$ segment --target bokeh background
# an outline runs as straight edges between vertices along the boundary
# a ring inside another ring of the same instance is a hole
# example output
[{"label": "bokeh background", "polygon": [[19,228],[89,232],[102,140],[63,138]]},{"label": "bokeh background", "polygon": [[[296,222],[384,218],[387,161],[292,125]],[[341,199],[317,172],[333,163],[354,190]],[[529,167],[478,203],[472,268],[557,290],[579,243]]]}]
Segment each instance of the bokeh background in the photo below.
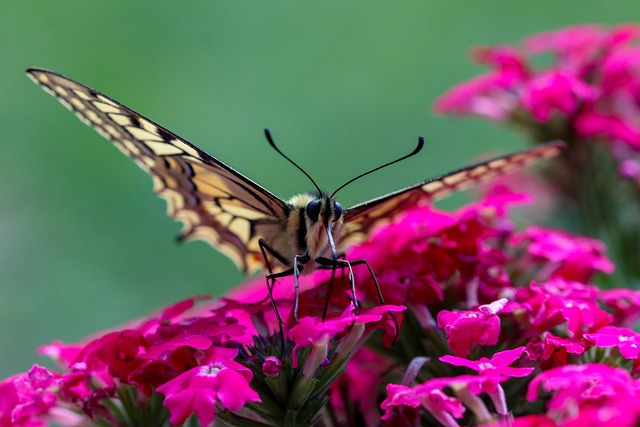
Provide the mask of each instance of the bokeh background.
[{"label": "bokeh background", "polygon": [[219,295],[244,279],[227,258],[200,242],[178,245],[173,238],[181,226],[165,217],[165,203],[151,193],[151,180],[124,156],[27,79],[22,70],[31,65],[57,70],[108,94],[181,135],[284,198],[312,187],[302,175],[282,160],[266,144],[261,129],[269,126],[280,146],[326,188],[332,190],[352,176],[411,150],[419,134],[424,134],[429,146],[421,155],[350,186],[341,193],[342,205],[349,205],[462,165],[479,154],[525,148],[525,142],[519,135],[477,119],[458,120],[432,114],[432,102],[450,86],[481,71],[466,58],[472,45],[513,42],[533,33],[581,23],[617,24],[640,18],[640,3],[636,0],[563,2],[546,0],[512,2],[475,0],[447,1],[237,1],[26,1],[4,2],[0,20],[0,378],[43,362],[34,349],[53,340],[75,341],[98,330],[114,326],[185,297],[203,293]]}]

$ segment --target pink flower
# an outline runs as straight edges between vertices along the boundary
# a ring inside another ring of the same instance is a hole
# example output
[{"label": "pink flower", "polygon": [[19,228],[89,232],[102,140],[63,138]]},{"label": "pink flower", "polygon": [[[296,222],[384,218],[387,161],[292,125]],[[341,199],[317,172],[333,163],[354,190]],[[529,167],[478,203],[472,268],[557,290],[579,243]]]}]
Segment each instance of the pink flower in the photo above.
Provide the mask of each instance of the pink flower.
[{"label": "pink flower", "polygon": [[344,311],[340,317],[323,321],[319,318],[311,317],[300,318],[297,324],[290,329],[289,337],[295,344],[292,354],[293,364],[295,368],[298,364],[297,350],[306,347],[311,347],[311,352],[305,362],[304,373],[307,378],[311,378],[315,370],[324,363],[328,353],[330,342],[338,340],[338,335],[350,329],[342,343],[346,347],[342,350],[346,353],[350,352],[364,332],[364,326],[367,324],[376,328],[381,326],[387,329],[387,335],[392,336],[396,333],[392,331],[381,320],[390,312],[399,312],[405,309],[404,307],[387,305],[375,307],[371,309],[361,309],[356,316],[353,305]]},{"label": "pink flower", "polygon": [[26,375],[18,377],[13,381],[20,403],[16,405],[12,412],[12,418],[18,420],[28,418],[47,413],[51,407],[55,405],[57,399],[51,388],[57,388],[59,381],[58,376],[47,370],[46,368],[34,365]]},{"label": "pink flower", "polygon": [[407,413],[403,414],[403,418],[413,420],[409,425],[415,425],[418,419],[418,411],[414,410],[422,405],[420,397],[412,387],[394,384],[388,384],[386,387],[387,397],[380,405],[385,412],[380,419],[385,420],[389,420],[392,416],[392,412],[396,407],[397,409]]},{"label": "pink flower", "polygon": [[466,367],[477,371],[482,379],[482,381],[475,380],[470,381],[465,385],[471,393],[478,395],[482,391],[487,392],[492,400],[499,414],[505,415],[508,413],[507,404],[504,391],[499,383],[511,377],[524,377],[530,374],[535,368],[524,368],[510,367],[511,364],[521,356],[526,347],[520,347],[513,350],[508,350],[497,353],[490,359],[484,357],[479,360],[475,361],[449,355],[443,356],[439,359],[443,362],[458,366]]},{"label": "pink flower", "polygon": [[529,67],[523,55],[515,49],[508,46],[498,46],[498,47],[474,49],[473,54],[477,62],[495,67],[496,71],[479,76],[456,86],[436,101],[434,109],[439,112],[450,112],[461,115],[466,114],[473,114],[500,121],[508,119],[508,115],[514,110],[518,102],[518,98],[513,88],[518,86],[521,82],[526,80],[529,73]]},{"label": "pink flower", "polygon": [[609,289],[600,291],[600,298],[606,306],[610,307],[614,317],[614,323],[619,326],[634,327],[636,322],[640,317],[640,291],[628,289]]},{"label": "pink flower", "polygon": [[637,426],[640,419],[640,409],[637,404],[638,400],[637,396],[631,396],[611,401],[604,405],[595,405],[581,408],[579,413],[573,414],[573,418],[562,423],[562,427],[604,426],[609,425],[618,427],[633,427]]},{"label": "pink flower", "polygon": [[[349,259],[366,259],[375,272],[386,302],[398,305],[407,301],[415,312],[424,313],[425,309],[449,298],[459,298],[466,293],[466,288],[477,289],[467,297],[473,306],[499,299],[503,295],[497,295],[510,283],[504,267],[506,255],[496,241],[509,234],[513,226],[507,217],[508,207],[527,200],[521,195],[507,191],[493,194],[478,202],[466,206],[453,213],[444,212],[427,205],[409,208],[393,223],[379,228],[369,241],[352,248],[348,254]],[[365,290],[368,299],[377,302],[377,292],[367,270],[355,271],[359,290]]]},{"label": "pink flower", "polygon": [[444,385],[442,379],[437,378],[414,387],[392,384],[387,384],[387,397],[380,405],[385,412],[381,418],[384,420],[390,419],[394,408],[398,407],[417,408],[421,406],[428,411],[439,421],[444,425],[453,425],[453,418],[460,418],[464,415],[465,409],[460,401],[447,395],[441,390]]},{"label": "pink flower", "polygon": [[581,338],[584,332],[598,329],[612,322],[612,317],[598,306],[595,295],[591,293],[588,287],[585,295],[585,286],[577,282],[570,282],[557,278],[541,285],[532,284],[527,288],[519,289],[515,299],[530,315],[531,326],[542,332],[567,322],[567,329],[574,337]]},{"label": "pink flower", "polygon": [[569,365],[551,369],[536,376],[529,384],[526,399],[532,402],[538,399],[540,387],[551,394],[551,398],[547,404],[548,414],[554,419],[563,423],[578,418],[586,410],[601,408],[607,408],[615,410],[620,402],[627,402],[629,398],[638,399],[638,387],[625,369],[594,363],[582,365]]},{"label": "pink flower", "polygon": [[36,427],[45,425],[45,420],[56,421],[63,425],[67,422],[78,422],[78,417],[68,411],[55,408],[58,402],[57,392],[60,386],[60,375],[35,364],[27,373],[8,378],[0,383],[0,426],[13,426]]},{"label": "pink flower", "polygon": [[577,131],[582,135],[586,137],[602,137],[614,141],[618,140],[626,142],[632,148],[637,151],[640,150],[640,129],[635,122],[631,121],[615,112],[598,109],[595,105],[586,105],[580,112],[573,122]]},{"label": "pink flower", "polygon": [[[640,128],[636,125],[640,109],[637,94],[640,90],[640,49],[637,45],[640,35],[640,25],[623,25],[609,29],[595,25],[583,25],[535,35],[524,40],[521,48],[517,46],[499,46],[477,50],[473,60],[492,68],[489,72],[456,86],[438,100],[435,105],[436,111],[479,115],[493,120],[510,121],[540,139],[564,138],[573,134],[582,139],[598,137],[605,138],[608,142],[623,141],[636,151],[640,151]],[[532,56],[549,51],[554,54],[554,62],[546,68],[536,69],[530,64]],[[551,126],[545,126],[554,117],[553,112],[559,113]]]},{"label": "pink flower", "polygon": [[500,331],[500,319],[498,315],[507,303],[507,299],[501,299],[490,304],[480,306],[477,310],[469,311],[452,312],[447,310],[443,310],[438,313],[437,320],[438,326],[444,330],[447,336],[447,341],[454,354],[460,357],[464,357],[470,353],[470,349],[473,344],[484,345],[496,345]]},{"label": "pink flower", "polygon": [[434,105],[435,111],[442,113],[449,112],[460,115],[472,114],[488,118],[492,120],[501,121],[506,120],[509,114],[514,108],[518,100],[516,96],[504,88],[505,83],[505,77],[499,73],[490,73],[478,76],[456,86],[444,95],[437,99]]},{"label": "pink flower", "polygon": [[84,346],[80,344],[66,344],[60,341],[55,341],[47,345],[41,346],[38,350],[38,354],[46,356],[50,358],[63,368],[68,368],[73,363]]},{"label": "pink flower", "polygon": [[491,47],[477,47],[472,50],[472,56],[475,61],[481,64],[495,67],[503,77],[502,85],[506,86],[515,82],[526,80],[530,74],[530,67],[525,56],[517,49],[508,45],[499,45]]},{"label": "pink flower", "polygon": [[551,333],[547,333],[544,338],[544,350],[542,356],[543,360],[549,359],[554,352],[561,348],[565,353],[577,354],[582,354],[585,350],[585,345],[582,340],[579,340],[575,338],[563,338],[555,336]]},{"label": "pink flower", "polygon": [[267,356],[264,361],[262,365],[262,370],[268,378],[275,378],[281,374],[282,368],[282,362],[277,357],[273,356]]},{"label": "pink flower", "polygon": [[465,367],[477,371],[480,375],[499,378],[506,377],[524,377],[530,374],[535,369],[528,367],[524,368],[510,367],[524,352],[526,347],[522,346],[512,350],[507,350],[495,353],[491,359],[483,357],[476,361],[469,360],[464,358],[447,355],[440,357],[441,361],[452,365]]},{"label": "pink flower", "polygon": [[526,83],[523,88],[522,99],[523,106],[531,112],[535,119],[541,122],[545,122],[551,120],[551,112],[556,111],[568,117],[575,113],[580,105],[586,101],[590,101],[594,99],[597,94],[597,90],[580,80],[575,76],[567,72],[554,70],[538,74]]},{"label": "pink flower", "polygon": [[640,334],[626,328],[621,328],[610,326],[601,329],[594,333],[585,334],[586,339],[594,343],[599,347],[605,348],[614,347],[618,347],[621,355],[627,359],[637,359],[640,352]]},{"label": "pink flower", "polygon": [[550,267],[552,276],[558,276],[570,280],[587,282],[596,271],[611,273],[614,269],[613,263],[606,257],[604,244],[598,240],[574,235],[563,231],[547,229],[535,226],[531,226],[523,232],[513,235],[509,241],[511,245],[525,244],[526,251],[535,259],[545,259],[552,263]]},{"label": "pink flower", "polygon": [[216,407],[236,411],[248,403],[261,401],[258,393],[251,388],[249,384],[252,378],[252,373],[249,369],[229,358],[230,354],[221,351],[219,355],[214,354],[209,362],[200,366],[192,368],[156,389],[157,392],[165,395],[164,404],[169,410],[171,414],[170,422],[175,425],[184,423],[192,413],[196,414],[202,426],[208,426],[215,418]]},{"label": "pink flower", "polygon": [[108,333],[102,337],[95,340],[85,346],[75,359],[74,364],[83,363],[87,371],[92,372],[99,372],[106,368],[111,376],[126,381],[130,373],[143,362],[137,357],[148,345],[143,336],[136,331],[132,330],[124,330],[124,331]]},{"label": "pink flower", "polygon": [[[623,93],[617,91],[626,91],[630,89],[637,89],[639,83],[638,78],[640,75],[640,49],[636,46],[623,46],[612,51],[604,60],[602,67],[602,86],[605,94],[617,96],[623,96]],[[630,93],[630,98],[634,95]]]},{"label": "pink flower", "polygon": [[600,25],[582,25],[580,26],[575,26],[538,34],[526,38],[523,42],[525,49],[528,53],[536,54],[545,52],[552,51],[558,55],[558,64],[565,68],[582,71],[582,69],[587,62],[593,60],[599,54],[607,35]]}]

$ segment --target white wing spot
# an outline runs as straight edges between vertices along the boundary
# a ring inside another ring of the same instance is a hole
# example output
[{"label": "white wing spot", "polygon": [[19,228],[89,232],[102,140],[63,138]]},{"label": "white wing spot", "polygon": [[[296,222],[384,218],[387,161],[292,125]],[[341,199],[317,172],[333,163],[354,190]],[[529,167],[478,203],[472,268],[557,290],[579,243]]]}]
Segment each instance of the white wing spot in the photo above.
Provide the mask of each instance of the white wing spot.
[{"label": "white wing spot", "polygon": [[[160,137],[156,134],[143,129],[132,126],[125,127],[134,138],[145,141],[160,141]],[[168,144],[160,143],[166,145]]]},{"label": "white wing spot", "polygon": [[192,147],[182,141],[178,140],[173,140],[174,145],[178,147],[184,152],[194,157],[199,158],[200,158],[200,156],[198,152]]},{"label": "white wing spot", "polygon": [[252,219],[257,219],[262,217],[265,215],[260,212],[240,206],[232,205],[225,202],[223,209],[227,212],[233,215],[241,218]]},{"label": "white wing spot", "polygon": [[242,241],[245,242],[249,241],[250,237],[250,230],[245,221],[234,221],[229,224],[228,227],[231,232],[239,236]]},{"label": "white wing spot", "polygon": [[121,113],[121,109],[114,105],[101,102],[93,102],[94,107],[100,111],[106,113]]},{"label": "white wing spot", "polygon": [[140,150],[138,146],[129,140],[126,139],[122,141],[123,146],[132,154],[136,156],[140,156]]},{"label": "white wing spot", "polygon": [[464,171],[444,178],[443,180],[446,185],[453,186],[465,181],[467,178],[467,173],[468,172]]},{"label": "white wing spot", "polygon": [[483,165],[475,168],[470,171],[469,172],[469,176],[475,178],[482,176],[482,175],[488,171],[488,168],[484,165]]},{"label": "white wing spot", "polygon": [[96,124],[102,124],[102,120],[98,115],[98,114],[91,110],[87,110],[86,113],[87,118],[92,122]]},{"label": "white wing spot", "polygon": [[86,108],[85,104],[76,98],[70,98],[70,103],[78,110],[85,110]]},{"label": "white wing spot", "polygon": [[491,169],[499,169],[507,164],[507,160],[505,159],[498,159],[488,163],[487,166]]},{"label": "white wing spot", "polygon": [[50,80],[47,74],[43,73],[36,73],[34,76],[40,81],[45,84],[50,82]]},{"label": "white wing spot", "polygon": [[434,181],[426,184],[422,186],[423,191],[427,192],[428,193],[434,193],[443,188],[444,188],[444,184],[442,182],[438,181]]},{"label": "white wing spot", "polygon": [[109,99],[103,95],[102,94],[98,94],[98,99],[103,103],[113,106],[117,108],[121,108],[113,101]]},{"label": "white wing spot", "polygon": [[141,118],[138,118],[141,128],[153,134],[157,135],[157,130],[158,130],[157,126],[153,124],[148,121]]},{"label": "white wing spot", "polygon": [[108,124],[104,126],[104,130],[110,135],[114,138],[118,138],[121,136],[117,129],[111,125],[108,125]]},{"label": "white wing spot", "polygon": [[118,113],[110,113],[112,114],[108,114],[109,118],[119,125],[122,126],[126,126],[131,125],[131,122],[129,117]]},{"label": "white wing spot", "polygon": [[74,93],[77,97],[82,99],[86,101],[92,100],[92,97],[88,94],[85,92],[81,90],[73,90]]},{"label": "white wing spot", "polygon": [[182,150],[170,144],[152,141],[145,141],[146,144],[156,155],[161,156],[178,154],[182,153]]},{"label": "white wing spot", "polygon": [[56,85],[55,87],[54,85],[54,91],[58,93],[60,95],[66,97],[70,96],[69,95],[68,91],[64,88],[60,86]]}]

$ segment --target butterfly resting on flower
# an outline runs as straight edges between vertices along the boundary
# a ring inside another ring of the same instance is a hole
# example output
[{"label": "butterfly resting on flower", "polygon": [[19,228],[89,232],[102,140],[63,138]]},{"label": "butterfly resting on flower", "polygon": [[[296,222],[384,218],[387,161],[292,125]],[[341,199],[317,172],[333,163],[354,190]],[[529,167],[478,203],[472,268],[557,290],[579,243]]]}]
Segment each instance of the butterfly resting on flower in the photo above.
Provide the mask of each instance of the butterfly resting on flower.
[{"label": "butterfly resting on flower", "polygon": [[[375,281],[375,277],[365,260],[347,261],[340,254],[348,243],[364,239],[375,226],[394,217],[408,208],[516,170],[539,159],[553,157],[561,151],[562,143],[552,143],[479,163],[413,185],[345,209],[335,199],[336,192],[355,180],[374,171],[416,154],[424,145],[421,137],[414,152],[353,178],[331,194],[322,192],[305,171],[318,191],[296,195],[288,200],[283,200],[222,162],[168,130],[103,94],[55,72],[37,68],[29,68],[28,76],[131,158],[153,178],[155,192],[167,201],[169,216],[184,223],[180,238],[203,240],[230,257],[247,274],[266,267],[269,292],[277,276],[294,275],[297,291],[298,275],[318,269],[348,269],[353,299],[356,295],[350,267],[365,264]],[[275,145],[267,130],[267,141],[284,157],[291,162]]]}]

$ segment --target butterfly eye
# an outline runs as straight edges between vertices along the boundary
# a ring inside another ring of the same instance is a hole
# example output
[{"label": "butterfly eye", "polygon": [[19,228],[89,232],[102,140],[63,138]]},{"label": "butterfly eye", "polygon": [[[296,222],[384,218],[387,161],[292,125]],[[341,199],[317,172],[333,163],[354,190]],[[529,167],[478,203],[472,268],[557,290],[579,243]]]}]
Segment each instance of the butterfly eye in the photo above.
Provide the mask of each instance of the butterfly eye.
[{"label": "butterfly eye", "polygon": [[342,216],[343,210],[342,206],[337,202],[335,202],[334,207],[335,216],[336,220],[338,219]]},{"label": "butterfly eye", "polygon": [[321,204],[319,200],[314,200],[310,202],[309,202],[307,206],[306,207],[306,213],[307,217],[313,221],[317,221],[318,220],[321,208]]}]

